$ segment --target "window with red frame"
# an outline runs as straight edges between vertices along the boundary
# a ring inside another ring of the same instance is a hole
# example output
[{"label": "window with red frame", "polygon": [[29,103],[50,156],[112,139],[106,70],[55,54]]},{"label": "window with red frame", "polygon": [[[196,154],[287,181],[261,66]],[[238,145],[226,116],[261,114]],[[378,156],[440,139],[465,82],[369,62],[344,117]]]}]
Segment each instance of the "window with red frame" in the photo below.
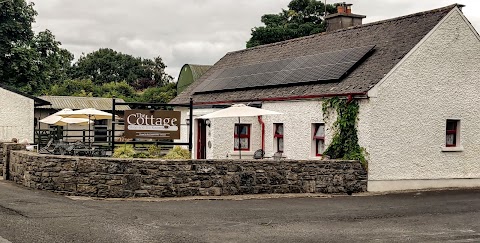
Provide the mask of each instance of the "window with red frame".
[{"label": "window with red frame", "polygon": [[277,152],[284,152],[284,127],[283,123],[274,123],[275,131],[274,137],[276,142]]},{"label": "window with red frame", "polygon": [[314,128],[313,139],[315,144],[314,149],[315,147],[315,155],[318,156],[322,156],[325,148],[325,124],[321,123],[316,123],[318,124],[314,124]]},{"label": "window with red frame", "polygon": [[458,143],[459,138],[458,133],[459,135],[459,120],[447,120],[446,127],[446,147],[457,147],[459,143]]},{"label": "window with red frame", "polygon": [[235,124],[234,137],[234,150],[237,151],[239,150],[246,151],[250,150],[250,131],[251,125],[249,124]]}]

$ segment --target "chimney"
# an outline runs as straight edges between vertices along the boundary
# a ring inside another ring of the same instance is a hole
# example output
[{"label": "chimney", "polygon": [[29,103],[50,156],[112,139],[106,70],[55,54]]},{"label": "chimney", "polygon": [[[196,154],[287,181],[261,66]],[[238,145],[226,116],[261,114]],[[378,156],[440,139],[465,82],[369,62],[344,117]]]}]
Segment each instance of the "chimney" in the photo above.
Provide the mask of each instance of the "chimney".
[{"label": "chimney", "polygon": [[327,15],[325,18],[327,26],[327,31],[333,31],[359,25],[362,25],[362,20],[367,17],[363,15],[352,14],[352,4],[342,3],[341,3],[337,5],[337,13],[335,14]]}]

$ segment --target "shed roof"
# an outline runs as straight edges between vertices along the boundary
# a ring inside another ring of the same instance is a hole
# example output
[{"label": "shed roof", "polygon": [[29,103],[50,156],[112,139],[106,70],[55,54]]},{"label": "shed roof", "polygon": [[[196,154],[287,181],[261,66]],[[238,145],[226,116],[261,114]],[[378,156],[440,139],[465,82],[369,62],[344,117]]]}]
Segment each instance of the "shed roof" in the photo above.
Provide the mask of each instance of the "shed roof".
[{"label": "shed roof", "polygon": [[[196,82],[191,85],[183,92],[170,102],[174,104],[187,104],[191,96],[196,104],[228,103],[246,101],[260,101],[278,98],[295,97],[306,97],[318,95],[330,96],[357,93],[365,93],[384,78],[387,73],[409,52],[453,9],[462,5],[455,4],[446,7],[381,21],[330,32],[323,33],[228,53],[221,59]],[[292,85],[281,87],[260,88],[212,93],[195,93],[195,88],[210,77],[224,69],[270,61],[322,53],[367,45],[376,45],[375,49],[372,55],[362,63],[347,76],[339,82],[333,83],[314,83],[298,85]]]},{"label": "shed roof", "polygon": [[203,65],[189,64],[185,64],[182,68],[179,75],[177,85],[177,92],[181,92],[194,82],[196,81],[212,67],[212,65]]},{"label": "shed roof", "polygon": [[35,97],[19,91],[7,85],[0,83],[0,88],[4,89],[8,91],[12,92],[30,99],[33,99],[35,104],[35,106],[47,105],[51,104],[49,102],[40,98]]},{"label": "shed roof", "polygon": [[[37,108],[44,109],[54,109],[58,110],[68,108],[76,110],[77,109],[95,108],[96,110],[111,111],[113,105],[112,98],[88,97],[61,96],[42,96],[38,98],[48,101],[52,104],[50,105],[44,105]],[[116,110],[121,111],[126,110],[130,110],[129,106],[124,105],[116,106]],[[124,102],[124,99],[116,99],[117,102]]]}]

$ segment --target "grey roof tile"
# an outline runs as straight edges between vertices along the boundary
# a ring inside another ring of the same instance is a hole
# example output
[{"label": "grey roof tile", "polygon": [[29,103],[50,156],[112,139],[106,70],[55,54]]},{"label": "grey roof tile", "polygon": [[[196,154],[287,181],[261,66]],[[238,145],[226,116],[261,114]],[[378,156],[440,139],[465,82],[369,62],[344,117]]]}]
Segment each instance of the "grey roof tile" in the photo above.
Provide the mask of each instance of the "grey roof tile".
[{"label": "grey roof tile", "polygon": [[[198,80],[170,102],[174,104],[186,104],[192,96],[196,104],[207,103],[227,103],[232,102],[265,100],[270,98],[318,95],[337,95],[352,93],[365,93],[376,84],[409,52],[454,8],[461,5],[456,4],[442,8],[349,28],[332,32],[323,33],[243,50],[228,53],[221,59]],[[374,53],[341,81],[336,83],[313,83],[280,87],[259,88],[246,90],[199,94],[194,94],[195,88],[209,78],[219,74],[223,69],[275,60],[279,60],[362,46],[376,45]]]}]

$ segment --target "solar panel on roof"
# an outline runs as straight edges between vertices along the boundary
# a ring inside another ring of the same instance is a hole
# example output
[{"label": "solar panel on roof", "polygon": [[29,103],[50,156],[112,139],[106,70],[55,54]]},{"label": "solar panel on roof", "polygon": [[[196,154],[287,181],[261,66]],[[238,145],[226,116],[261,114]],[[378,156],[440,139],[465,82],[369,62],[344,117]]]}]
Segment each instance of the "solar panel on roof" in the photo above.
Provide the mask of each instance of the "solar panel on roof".
[{"label": "solar panel on roof", "polygon": [[248,65],[228,68],[215,72],[195,89],[195,93],[202,93],[264,87],[299,84],[310,82],[317,82],[338,81],[369,53],[373,50],[375,46],[364,46],[360,47],[336,51],[292,58]]}]

